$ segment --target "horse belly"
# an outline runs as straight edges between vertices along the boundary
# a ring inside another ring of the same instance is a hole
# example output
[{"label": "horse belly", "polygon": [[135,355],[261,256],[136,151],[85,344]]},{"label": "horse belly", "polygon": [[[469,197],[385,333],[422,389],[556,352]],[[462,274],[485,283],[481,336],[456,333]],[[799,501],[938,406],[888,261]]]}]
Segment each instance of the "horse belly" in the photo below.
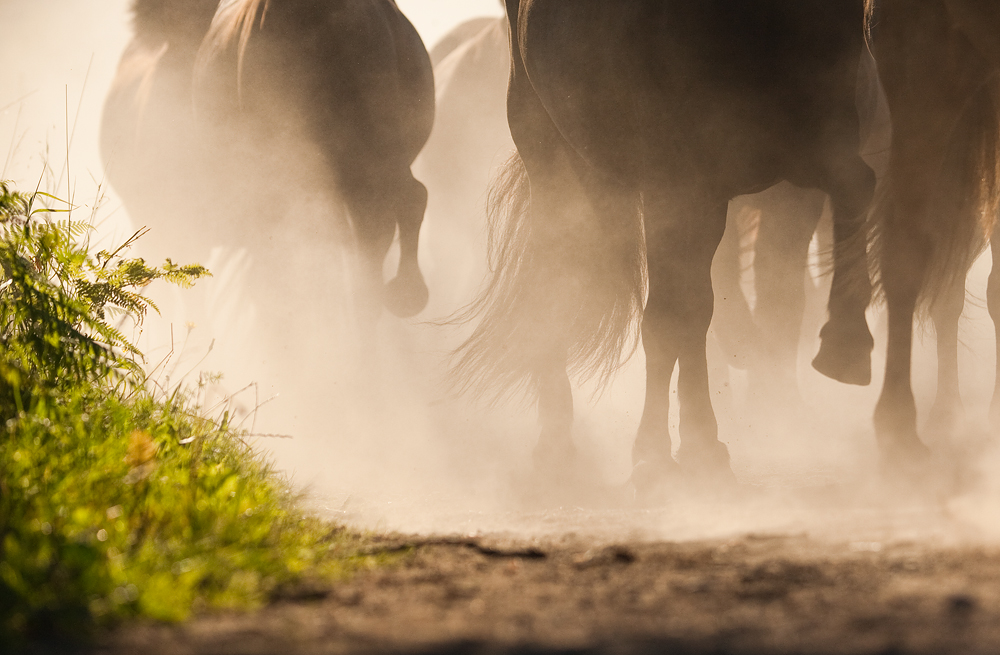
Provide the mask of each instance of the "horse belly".
[{"label": "horse belly", "polygon": [[[702,178],[734,195],[761,189],[796,167],[811,165],[808,153],[818,152],[830,129],[849,134],[856,117],[854,88],[863,35],[850,36],[846,27],[856,12],[859,25],[862,13],[858,0],[843,0],[842,25],[818,26],[805,10],[791,10],[786,2],[763,3],[776,18],[754,5],[761,34],[747,34],[747,27],[736,20],[718,21],[732,2],[681,3],[640,0],[612,4],[588,0],[573,3],[572,10],[553,0],[533,0],[523,24],[522,53],[531,83],[564,138],[590,163],[630,176],[648,174]],[[813,32],[824,36],[814,44]]]}]

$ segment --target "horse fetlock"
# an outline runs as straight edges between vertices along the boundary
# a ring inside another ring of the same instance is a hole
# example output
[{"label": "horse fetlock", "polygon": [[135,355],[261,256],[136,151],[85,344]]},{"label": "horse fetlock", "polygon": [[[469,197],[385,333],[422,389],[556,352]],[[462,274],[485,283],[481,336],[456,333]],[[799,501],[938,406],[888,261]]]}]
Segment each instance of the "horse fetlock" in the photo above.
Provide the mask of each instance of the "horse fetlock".
[{"label": "horse fetlock", "polygon": [[408,318],[416,315],[426,307],[429,297],[429,290],[418,268],[411,271],[402,272],[393,279],[386,283],[384,293],[384,304],[393,315],[402,318]]},{"label": "horse fetlock", "polygon": [[706,474],[715,475],[720,474],[725,478],[731,478],[735,480],[730,465],[730,457],[728,449],[725,444],[715,439],[689,442],[687,439],[680,447],[677,459],[683,469],[690,474]]},{"label": "horse fetlock", "polygon": [[912,393],[883,393],[874,412],[874,424],[877,442],[884,467],[898,468],[893,462],[906,463],[915,457],[919,458],[929,452],[917,434],[917,418],[915,404]]},{"label": "horse fetlock", "polygon": [[865,386],[871,383],[871,352],[874,346],[874,341],[866,323],[848,328],[834,324],[832,321],[827,323],[821,331],[821,346],[811,365],[819,372],[832,379],[848,384]]}]

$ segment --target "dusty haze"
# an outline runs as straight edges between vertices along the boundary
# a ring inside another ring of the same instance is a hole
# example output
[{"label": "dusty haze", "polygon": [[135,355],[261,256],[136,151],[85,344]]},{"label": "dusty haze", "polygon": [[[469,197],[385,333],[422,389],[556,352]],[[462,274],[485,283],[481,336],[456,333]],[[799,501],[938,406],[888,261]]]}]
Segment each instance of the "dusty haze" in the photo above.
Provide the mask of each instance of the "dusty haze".
[{"label": "dusty haze", "polygon": [[[728,443],[736,476],[750,487],[744,497],[723,501],[676,502],[662,508],[638,509],[630,505],[625,484],[630,472],[630,448],[643,406],[643,369],[640,355],[596,400],[588,388],[576,390],[576,443],[590,464],[558,489],[546,488],[530,476],[531,449],[536,438],[533,412],[514,406],[491,410],[455,398],[442,382],[446,354],[461,334],[425,323],[457,308],[434,302],[435,286],[455,287],[454,272],[421,252],[435,311],[404,322],[385,314],[380,325],[380,361],[357,363],[351,330],[336,310],[347,302],[338,292],[329,243],[286,235],[302,283],[284,343],[264,343],[256,327],[267,307],[253,306],[240,286],[253,262],[247,254],[217,247],[205,262],[215,275],[193,294],[160,287],[149,290],[165,315],[147,323],[140,342],[162,385],[197,384],[201,372],[221,372],[224,378],[201,392],[207,404],[228,403],[246,416],[246,426],[265,436],[257,439],[326,512],[361,525],[408,531],[556,533],[562,531],[656,538],[691,538],[755,531],[793,531],[866,542],[925,537],[939,540],[1000,538],[1000,463],[985,421],[993,374],[993,329],[984,305],[988,259],[974,267],[961,334],[962,392],[968,419],[956,447],[961,473],[968,478],[963,496],[926,503],[888,503],[874,478],[876,450],[871,422],[884,352],[884,321],[879,311],[869,311],[876,342],[873,385],[859,390],[824,379],[807,365],[817,347],[814,338],[800,354],[799,379],[807,411],[761,406],[747,391],[746,374],[720,364],[713,384],[722,440]],[[40,187],[73,200],[77,218],[95,215],[94,244],[119,243],[139,226],[108,187],[96,142],[102,103],[129,35],[127,0],[0,0],[0,153],[3,175],[24,190]],[[468,17],[500,14],[496,0],[398,0],[430,47],[450,28]],[[934,393],[933,335],[919,343],[915,369],[918,406],[925,417]],[[312,198],[294,198],[294,212],[320,221],[327,209]],[[428,229],[455,221],[483,222],[481,216],[445,217],[428,214]],[[467,279],[455,296],[470,295],[480,280]]]}]

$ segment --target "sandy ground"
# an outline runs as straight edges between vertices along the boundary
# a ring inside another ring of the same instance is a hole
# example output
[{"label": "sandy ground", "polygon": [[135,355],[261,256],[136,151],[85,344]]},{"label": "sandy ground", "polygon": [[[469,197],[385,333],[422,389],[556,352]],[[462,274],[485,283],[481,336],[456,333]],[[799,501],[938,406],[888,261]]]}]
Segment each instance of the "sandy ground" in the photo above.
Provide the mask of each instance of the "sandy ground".
[{"label": "sandy ground", "polygon": [[732,539],[681,543],[628,541],[604,542],[572,536],[529,541],[494,537],[439,539],[387,539],[380,547],[411,549],[398,567],[363,574],[334,587],[305,587],[255,614],[204,616],[182,626],[133,626],[106,637],[95,653],[193,654],[198,653],[753,653],[1000,653],[1000,547],[937,547],[926,543],[829,542],[794,536],[747,536]]}]

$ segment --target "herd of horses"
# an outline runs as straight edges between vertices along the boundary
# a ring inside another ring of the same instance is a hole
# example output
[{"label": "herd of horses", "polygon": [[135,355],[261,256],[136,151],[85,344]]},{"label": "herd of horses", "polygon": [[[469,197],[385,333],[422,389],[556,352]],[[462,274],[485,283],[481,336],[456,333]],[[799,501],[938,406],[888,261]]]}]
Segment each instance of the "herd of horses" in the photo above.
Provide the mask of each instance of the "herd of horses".
[{"label": "herd of horses", "polygon": [[[336,235],[357,254],[356,307],[361,330],[371,332],[383,305],[400,317],[423,311],[429,296],[418,262],[418,239],[428,201],[468,220],[456,229],[475,231],[488,221],[489,265],[484,288],[459,315],[475,327],[453,356],[454,384],[472,395],[494,400],[521,392],[536,400],[541,430],[534,461],[543,472],[574,456],[572,377],[606,383],[641,344],[646,360],[646,401],[632,453],[637,489],[693,478],[726,484],[733,476],[711,403],[706,339],[715,306],[713,259],[724,239],[731,200],[787,183],[776,202],[801,209],[801,217],[763,211],[758,249],[774,240],[772,282],[794,296],[825,197],[832,211],[832,281],[815,369],[846,384],[869,384],[874,341],[865,316],[873,297],[883,296],[888,310],[888,351],[874,428],[885,472],[918,483],[935,465],[919,434],[910,374],[914,316],[928,309],[937,330],[939,363],[938,411],[958,409],[957,347],[967,271],[989,243],[995,260],[987,294],[990,316],[1000,322],[1000,244],[989,240],[1000,204],[1000,6],[989,0],[603,0],[505,0],[505,19],[465,24],[429,53],[393,0],[134,0],[134,30],[105,108],[102,142],[111,181],[135,219],[156,223],[165,204],[204,214],[198,221],[158,226],[181,247],[192,245],[191,231],[204,229],[206,242],[245,245],[283,229],[283,221],[268,219],[281,184],[330,196]],[[877,173],[861,149],[882,110],[887,153]],[[670,384],[676,367],[680,448],[674,457],[669,426]],[[447,260],[460,278],[488,268],[466,250]],[[452,186],[437,199],[410,171],[433,131],[417,169]],[[382,264],[398,234],[400,256],[396,277],[385,283]],[[281,155],[286,139],[302,144],[291,162]],[[496,167],[496,152],[516,147],[508,162]],[[1000,376],[990,414],[1000,419]],[[246,164],[256,166],[257,181],[246,182]],[[460,153],[481,153],[469,164]]]}]

